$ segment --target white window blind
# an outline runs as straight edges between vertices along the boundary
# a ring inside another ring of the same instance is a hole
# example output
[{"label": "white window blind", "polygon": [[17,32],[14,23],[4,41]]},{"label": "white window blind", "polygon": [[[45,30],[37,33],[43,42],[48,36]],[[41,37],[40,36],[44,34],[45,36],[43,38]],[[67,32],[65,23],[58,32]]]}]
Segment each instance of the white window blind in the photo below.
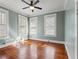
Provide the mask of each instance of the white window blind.
[{"label": "white window blind", "polygon": [[8,11],[5,10],[0,8],[0,39],[7,39],[9,36],[9,28],[8,25],[9,27],[8,22],[9,24],[8,19]]},{"label": "white window blind", "polygon": [[47,35],[51,35],[55,37],[56,35],[56,14],[52,14],[50,15],[45,15],[44,18],[44,34]]},{"label": "white window blind", "polygon": [[19,15],[19,35],[23,35],[26,34],[27,36],[28,32],[28,22],[27,17],[25,17],[21,15]]},{"label": "white window blind", "polygon": [[34,18],[30,18],[30,34],[37,34],[37,17],[32,17]]}]

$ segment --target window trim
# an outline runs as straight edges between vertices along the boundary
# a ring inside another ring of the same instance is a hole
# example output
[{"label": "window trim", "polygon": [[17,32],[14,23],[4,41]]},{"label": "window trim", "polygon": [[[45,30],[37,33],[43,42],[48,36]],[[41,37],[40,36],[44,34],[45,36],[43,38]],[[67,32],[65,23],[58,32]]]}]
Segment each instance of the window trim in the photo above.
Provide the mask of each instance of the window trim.
[{"label": "window trim", "polygon": [[[2,8],[0,8],[0,12],[2,13],[6,13],[6,17],[7,23],[7,33],[6,33],[8,36],[6,38],[2,38],[5,39],[9,38],[10,35],[9,34],[9,11]],[[1,38],[0,37],[0,39],[1,39]]]},{"label": "window trim", "polygon": [[[37,23],[36,28],[36,34],[31,34],[31,29],[30,31],[31,27],[30,25],[29,27],[29,34],[32,35],[37,35],[38,27],[37,29],[38,25],[37,27],[38,23],[38,17],[31,17],[30,19],[31,21],[31,18],[37,18],[35,19],[36,21],[36,25]],[[30,20],[29,22],[31,24]]]},{"label": "window trim", "polygon": [[18,17],[18,30],[17,28],[18,32],[18,35],[21,35],[19,32],[19,27],[20,27],[19,23],[19,19],[20,15],[21,17],[25,17],[26,19],[25,23],[27,23],[25,26],[26,27],[25,34],[22,35],[29,35],[28,34],[28,18],[27,17],[19,14]]},{"label": "window trim", "polygon": [[[44,34],[46,36],[51,36],[56,37],[57,35],[57,17],[56,13],[52,14],[49,14],[44,16]],[[45,19],[48,17],[54,17],[55,16],[56,17],[56,21],[55,26],[56,24],[55,30],[56,28],[55,33],[55,35],[51,34],[53,35],[49,34],[45,34],[46,29],[45,31],[45,29],[46,25],[45,27],[45,22],[46,20]]]}]

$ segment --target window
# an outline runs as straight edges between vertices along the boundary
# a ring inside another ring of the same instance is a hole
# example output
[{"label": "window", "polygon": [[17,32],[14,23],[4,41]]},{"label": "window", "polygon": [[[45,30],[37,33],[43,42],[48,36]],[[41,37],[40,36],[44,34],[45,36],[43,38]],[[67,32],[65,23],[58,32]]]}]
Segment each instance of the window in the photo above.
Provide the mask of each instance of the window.
[{"label": "window", "polygon": [[56,14],[52,14],[50,15],[46,15],[44,18],[44,34],[47,35],[51,35],[55,37],[56,35]]},{"label": "window", "polygon": [[8,22],[8,11],[5,10],[0,8],[0,39],[7,39],[9,35],[9,28],[8,25],[9,27]]},{"label": "window", "polygon": [[23,35],[26,34],[27,36],[28,32],[28,22],[27,17],[25,17],[21,15],[19,15],[19,35]]},{"label": "window", "polygon": [[30,34],[37,34],[37,17],[32,17],[34,18],[30,18]]}]

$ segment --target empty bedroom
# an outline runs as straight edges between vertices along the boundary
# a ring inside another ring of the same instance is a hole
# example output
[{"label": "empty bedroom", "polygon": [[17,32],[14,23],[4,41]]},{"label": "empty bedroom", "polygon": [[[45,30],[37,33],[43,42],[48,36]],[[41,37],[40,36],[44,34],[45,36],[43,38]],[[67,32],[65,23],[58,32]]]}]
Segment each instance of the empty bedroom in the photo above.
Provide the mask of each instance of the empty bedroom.
[{"label": "empty bedroom", "polygon": [[0,59],[77,59],[77,0],[0,0]]}]

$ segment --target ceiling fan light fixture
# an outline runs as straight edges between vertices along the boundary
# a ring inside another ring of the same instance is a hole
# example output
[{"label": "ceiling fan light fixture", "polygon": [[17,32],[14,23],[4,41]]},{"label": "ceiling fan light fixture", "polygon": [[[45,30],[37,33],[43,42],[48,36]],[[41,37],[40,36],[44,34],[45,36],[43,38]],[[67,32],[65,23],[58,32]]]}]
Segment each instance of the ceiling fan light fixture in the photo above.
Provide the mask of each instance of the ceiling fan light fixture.
[{"label": "ceiling fan light fixture", "polygon": [[32,6],[30,6],[30,9],[32,10],[36,9]]}]

